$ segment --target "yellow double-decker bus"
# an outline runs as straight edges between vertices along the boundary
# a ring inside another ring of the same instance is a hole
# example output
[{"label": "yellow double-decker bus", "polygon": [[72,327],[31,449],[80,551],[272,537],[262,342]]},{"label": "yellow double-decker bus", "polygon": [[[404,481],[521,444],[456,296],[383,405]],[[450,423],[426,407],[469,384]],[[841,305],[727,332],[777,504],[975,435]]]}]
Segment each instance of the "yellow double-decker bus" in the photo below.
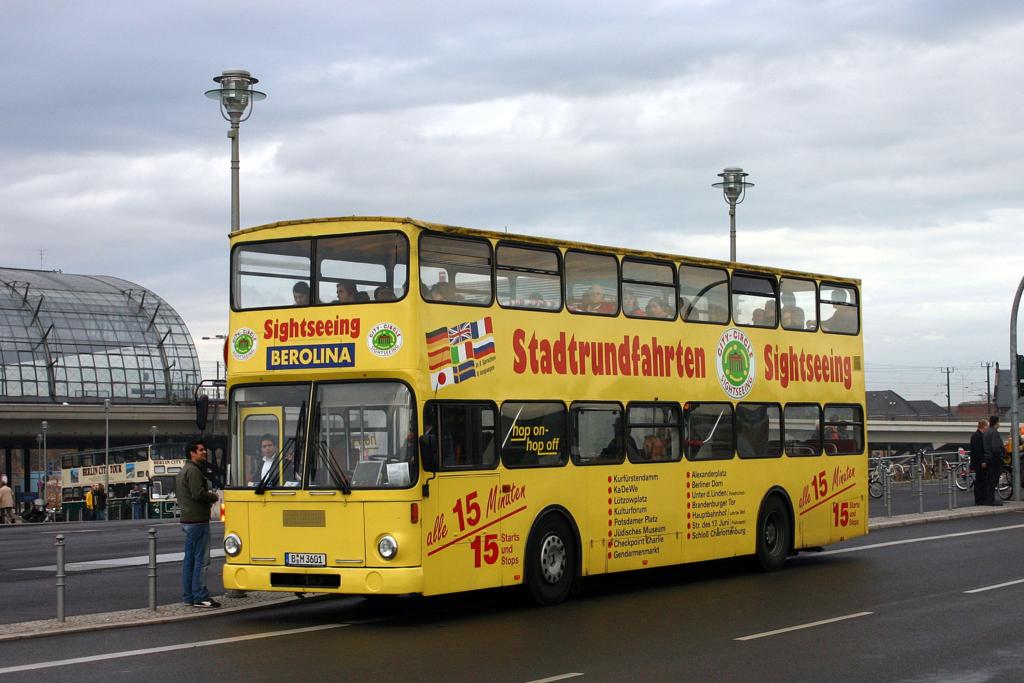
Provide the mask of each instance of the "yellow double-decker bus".
[{"label": "yellow double-decker bus", "polygon": [[585,576],[750,554],[766,570],[778,570],[794,552],[865,534],[868,514],[859,282],[853,279],[430,224],[410,219],[348,217],[284,222],[242,230],[231,235],[231,314],[227,351],[232,440],[226,496],[224,586],[233,589],[427,595],[524,584],[540,604],[558,603]]}]

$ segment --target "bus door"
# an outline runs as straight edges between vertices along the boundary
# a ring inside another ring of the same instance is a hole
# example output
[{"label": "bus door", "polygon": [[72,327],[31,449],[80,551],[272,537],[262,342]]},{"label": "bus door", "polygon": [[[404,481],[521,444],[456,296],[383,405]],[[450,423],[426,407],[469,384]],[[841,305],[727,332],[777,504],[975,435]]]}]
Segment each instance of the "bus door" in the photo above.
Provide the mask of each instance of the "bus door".
[{"label": "bus door", "polygon": [[497,450],[496,437],[497,413],[494,404],[481,402],[429,402],[424,412],[424,426],[436,433],[439,467],[429,498],[425,499],[423,525],[426,535],[424,563],[432,568],[424,571],[425,593],[431,594],[500,586],[503,582],[500,549],[502,511],[498,503],[501,497],[501,478],[497,469]]},{"label": "bus door", "polygon": [[279,406],[261,406],[257,407],[240,407],[238,411],[239,426],[238,437],[241,451],[243,455],[240,466],[244,468],[244,473],[234,473],[234,481],[244,481],[253,487],[263,478],[264,458],[262,444],[265,438],[274,445],[266,449],[277,461],[275,465],[278,477],[277,481],[283,481],[284,458],[277,458],[284,436],[283,422],[284,418],[284,408]]},{"label": "bus door", "polygon": [[[297,428],[300,418],[305,421],[303,410],[296,406],[267,405],[251,406],[240,405],[238,409],[238,444],[242,457],[236,461],[236,466],[244,467],[244,472],[231,475],[236,480],[264,492],[247,506],[251,542],[250,551],[253,557],[271,557],[283,564],[283,550],[303,551],[307,549],[303,544],[293,547],[281,548],[285,539],[293,540],[295,530],[283,528],[292,516],[303,517],[303,512],[297,500],[301,478],[301,446],[296,454]],[[281,509],[286,504],[289,510]],[[244,480],[239,475],[244,473]]]}]

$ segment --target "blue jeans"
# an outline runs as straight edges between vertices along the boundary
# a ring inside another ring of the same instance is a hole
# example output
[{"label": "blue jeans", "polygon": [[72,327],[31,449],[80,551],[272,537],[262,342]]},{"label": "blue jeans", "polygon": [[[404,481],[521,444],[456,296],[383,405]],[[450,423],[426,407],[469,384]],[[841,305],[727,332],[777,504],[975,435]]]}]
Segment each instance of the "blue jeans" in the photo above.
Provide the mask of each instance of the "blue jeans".
[{"label": "blue jeans", "polygon": [[210,561],[210,527],[208,523],[182,523],[181,527],[185,534],[185,542],[182,581],[183,588],[182,601],[187,604],[194,604],[210,597],[209,591],[206,585],[206,574]]}]

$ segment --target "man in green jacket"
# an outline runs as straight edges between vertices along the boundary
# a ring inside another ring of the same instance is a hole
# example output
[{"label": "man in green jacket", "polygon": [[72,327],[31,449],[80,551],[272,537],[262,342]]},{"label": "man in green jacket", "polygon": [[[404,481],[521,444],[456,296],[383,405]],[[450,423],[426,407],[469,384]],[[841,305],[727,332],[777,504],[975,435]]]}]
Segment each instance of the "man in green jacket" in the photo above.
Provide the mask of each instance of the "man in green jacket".
[{"label": "man in green jacket", "polygon": [[200,439],[187,444],[188,459],[180,472],[176,475],[175,486],[177,501],[181,511],[180,519],[185,538],[183,569],[183,601],[186,605],[204,608],[220,607],[219,603],[212,598],[206,585],[206,572],[210,563],[210,505],[218,501],[217,495],[209,491],[203,469],[207,459],[207,448]]}]

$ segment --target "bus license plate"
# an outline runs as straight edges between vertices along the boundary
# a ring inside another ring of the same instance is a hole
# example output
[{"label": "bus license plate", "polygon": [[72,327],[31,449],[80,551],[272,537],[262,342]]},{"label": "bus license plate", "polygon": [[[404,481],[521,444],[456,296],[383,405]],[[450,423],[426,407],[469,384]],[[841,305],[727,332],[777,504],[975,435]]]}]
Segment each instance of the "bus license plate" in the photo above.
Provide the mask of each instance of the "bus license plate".
[{"label": "bus license plate", "polygon": [[326,554],[310,553],[285,553],[285,563],[288,566],[305,567],[326,567]]}]

